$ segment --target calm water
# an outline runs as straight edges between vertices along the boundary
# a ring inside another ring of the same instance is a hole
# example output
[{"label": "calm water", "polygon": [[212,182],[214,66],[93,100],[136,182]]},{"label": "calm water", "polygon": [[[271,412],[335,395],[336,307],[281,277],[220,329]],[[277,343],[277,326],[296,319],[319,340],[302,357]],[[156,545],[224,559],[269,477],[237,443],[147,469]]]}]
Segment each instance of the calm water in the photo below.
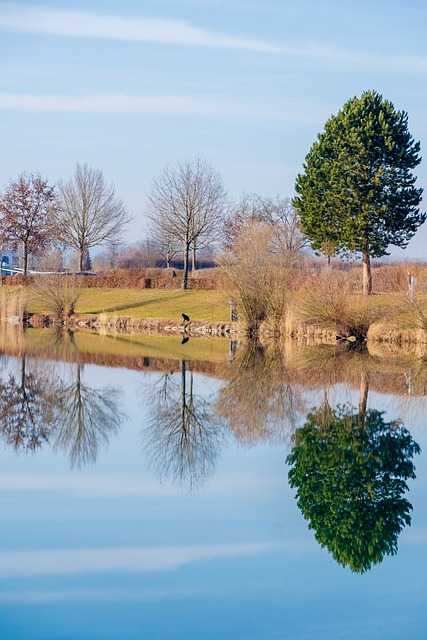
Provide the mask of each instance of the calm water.
[{"label": "calm water", "polygon": [[[0,472],[2,526],[0,530],[0,638],[9,640],[182,639],[306,639],[393,640],[426,638],[427,530],[426,398],[427,365],[414,356],[383,357],[337,352],[331,348],[286,348],[283,353],[240,347],[230,363],[228,345],[212,346],[215,363],[193,361],[198,345],[169,341],[131,345],[99,338],[82,347],[53,336],[50,350],[36,333],[24,349],[22,338],[8,338],[0,364],[1,465]],[[190,359],[176,358],[187,347]]]}]

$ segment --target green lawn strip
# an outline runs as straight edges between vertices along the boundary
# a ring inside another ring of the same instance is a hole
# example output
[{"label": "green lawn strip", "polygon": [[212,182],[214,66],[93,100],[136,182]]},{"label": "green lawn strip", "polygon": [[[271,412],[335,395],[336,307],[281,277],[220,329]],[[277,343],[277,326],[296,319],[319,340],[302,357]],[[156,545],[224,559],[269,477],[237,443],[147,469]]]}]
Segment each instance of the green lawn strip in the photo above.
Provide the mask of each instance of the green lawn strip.
[{"label": "green lawn strip", "polygon": [[[137,318],[161,318],[181,321],[181,314],[186,312],[192,319],[213,322],[227,322],[229,313],[226,294],[219,291],[197,291],[138,289],[121,289],[83,288],[76,307],[76,313],[87,314],[99,314],[104,313],[109,316],[125,316]],[[39,301],[29,299],[29,311],[35,313],[43,313],[47,311]]]}]

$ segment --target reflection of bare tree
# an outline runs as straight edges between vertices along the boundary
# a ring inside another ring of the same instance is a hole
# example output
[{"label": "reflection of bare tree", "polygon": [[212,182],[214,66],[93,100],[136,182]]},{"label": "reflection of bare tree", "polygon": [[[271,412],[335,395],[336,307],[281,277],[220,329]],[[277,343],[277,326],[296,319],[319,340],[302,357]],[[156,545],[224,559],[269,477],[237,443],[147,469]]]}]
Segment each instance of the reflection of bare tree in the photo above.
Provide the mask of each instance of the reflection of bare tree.
[{"label": "reflection of bare tree", "polygon": [[109,386],[101,388],[94,388],[84,383],[82,379],[82,366],[77,363],[75,380],[68,384],[62,383],[58,392],[60,399],[61,413],[55,440],[55,446],[68,452],[72,466],[82,466],[88,463],[96,461],[99,449],[103,445],[107,445],[111,435],[117,433],[120,427],[123,417],[118,407],[118,390]]},{"label": "reflection of bare tree", "polygon": [[231,381],[220,391],[216,406],[219,415],[224,418],[238,439],[247,442],[262,440],[288,440],[295,427],[296,415],[300,405],[295,389],[291,384],[282,353],[277,347],[267,350],[258,342],[251,341],[236,360],[237,370]]},{"label": "reflection of bare tree", "polygon": [[223,430],[211,409],[208,401],[195,393],[193,373],[188,367],[186,362],[182,360],[180,382],[176,382],[173,374],[165,374],[161,379],[154,396],[148,443],[148,449],[152,464],[160,473],[162,477],[173,479],[188,483],[191,487],[199,483],[207,477],[214,467],[223,437]]},{"label": "reflection of bare tree", "polygon": [[27,372],[27,361],[25,355],[21,358],[20,374],[16,376],[11,374],[6,382],[0,382],[0,424],[1,434],[9,445],[13,445],[17,449],[35,451],[47,441],[51,432],[55,425],[57,413],[57,402],[55,388],[49,376],[43,370]]}]

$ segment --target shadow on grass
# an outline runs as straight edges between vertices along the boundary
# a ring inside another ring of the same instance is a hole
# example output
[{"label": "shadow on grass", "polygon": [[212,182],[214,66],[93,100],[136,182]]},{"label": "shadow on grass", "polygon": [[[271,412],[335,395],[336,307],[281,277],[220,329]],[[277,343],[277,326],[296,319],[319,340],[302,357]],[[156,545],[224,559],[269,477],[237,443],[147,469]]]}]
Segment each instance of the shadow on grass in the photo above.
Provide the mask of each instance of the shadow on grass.
[{"label": "shadow on grass", "polygon": [[171,297],[157,298],[153,298],[141,300],[134,303],[118,305],[106,308],[98,309],[88,312],[83,312],[86,313],[97,314],[114,312],[119,311],[124,311],[128,309],[133,309],[146,306],[154,303],[160,305],[165,302],[173,301],[178,300],[186,296],[186,293],[182,293]]}]

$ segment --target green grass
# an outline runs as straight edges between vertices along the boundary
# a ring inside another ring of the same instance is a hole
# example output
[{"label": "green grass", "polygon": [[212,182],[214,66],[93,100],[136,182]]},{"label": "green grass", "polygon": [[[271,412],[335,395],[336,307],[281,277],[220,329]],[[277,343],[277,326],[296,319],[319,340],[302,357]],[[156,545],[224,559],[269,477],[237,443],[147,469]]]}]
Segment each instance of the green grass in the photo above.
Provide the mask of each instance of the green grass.
[{"label": "green grass", "polygon": [[[181,313],[186,313],[194,320],[202,320],[212,322],[227,322],[229,315],[226,293],[220,291],[178,290],[83,288],[75,312],[82,314],[99,314],[104,313],[110,316],[127,316],[137,318],[161,318],[181,321]],[[29,299],[28,310],[33,313],[45,313],[46,311],[38,300]]]}]

